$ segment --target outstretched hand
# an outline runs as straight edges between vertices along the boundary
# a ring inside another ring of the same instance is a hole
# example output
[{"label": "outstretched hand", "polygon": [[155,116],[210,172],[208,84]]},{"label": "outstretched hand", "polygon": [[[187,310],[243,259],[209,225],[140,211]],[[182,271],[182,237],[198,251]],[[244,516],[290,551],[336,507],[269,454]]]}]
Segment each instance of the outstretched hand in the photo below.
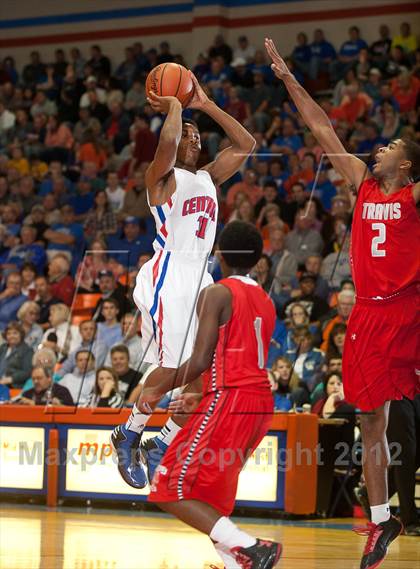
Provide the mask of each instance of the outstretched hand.
[{"label": "outstretched hand", "polygon": [[178,105],[181,110],[181,104],[176,97],[168,96],[159,96],[155,93],[153,91],[149,91],[148,95],[147,100],[151,106],[154,111],[159,113],[168,114],[169,111],[172,105]]},{"label": "outstretched hand", "polygon": [[193,393],[183,393],[171,400],[168,409],[171,412],[175,414],[189,414],[194,412],[202,398],[201,394]]},{"label": "outstretched hand", "polygon": [[277,77],[282,80],[286,77],[292,75],[284,60],[279,54],[273,41],[271,38],[265,38],[265,46],[268,54],[272,60],[272,64],[271,67]]},{"label": "outstretched hand", "polygon": [[194,91],[192,97],[187,106],[187,108],[203,110],[210,101],[208,97],[200,85],[197,79],[193,73],[189,71],[190,76],[192,80],[194,87]]}]

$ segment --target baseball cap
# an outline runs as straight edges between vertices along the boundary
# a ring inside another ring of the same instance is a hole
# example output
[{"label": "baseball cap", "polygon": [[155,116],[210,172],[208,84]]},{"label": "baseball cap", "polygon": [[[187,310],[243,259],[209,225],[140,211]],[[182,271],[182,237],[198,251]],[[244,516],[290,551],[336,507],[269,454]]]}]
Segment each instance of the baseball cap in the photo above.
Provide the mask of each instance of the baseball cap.
[{"label": "baseball cap", "polygon": [[124,225],[129,224],[135,224],[140,225],[140,219],[134,216],[126,216],[123,221]]},{"label": "baseball cap", "polygon": [[112,271],[104,269],[98,272],[98,278],[105,277],[113,277],[114,275]]},{"label": "baseball cap", "polygon": [[313,280],[315,283],[317,279],[317,277],[313,273],[309,272],[303,272],[299,279],[299,282],[301,282],[305,280]]},{"label": "baseball cap", "polygon": [[97,78],[95,76],[91,75],[90,77],[89,75],[85,81],[85,83],[95,82],[95,83],[97,82]]}]

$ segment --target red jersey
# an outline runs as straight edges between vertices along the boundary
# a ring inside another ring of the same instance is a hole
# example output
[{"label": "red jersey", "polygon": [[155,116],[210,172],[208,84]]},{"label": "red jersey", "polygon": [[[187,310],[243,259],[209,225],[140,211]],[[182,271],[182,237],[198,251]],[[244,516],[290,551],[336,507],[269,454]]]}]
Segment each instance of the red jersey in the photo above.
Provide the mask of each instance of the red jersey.
[{"label": "red jersey", "polygon": [[203,393],[225,388],[264,387],[269,387],[268,375],[265,368],[270,340],[274,330],[276,314],[273,302],[264,290],[254,281],[247,277],[231,277],[218,282],[230,290],[232,295],[232,313],[228,322],[219,328],[219,337],[215,352],[212,366],[203,375]]},{"label": "red jersey", "polygon": [[362,182],[358,194],[353,219],[351,235],[351,261],[353,278],[357,295],[362,298],[383,298],[391,296],[420,281],[420,222],[412,192],[413,184],[409,184],[392,194],[386,195],[381,191],[379,183],[374,177]]}]

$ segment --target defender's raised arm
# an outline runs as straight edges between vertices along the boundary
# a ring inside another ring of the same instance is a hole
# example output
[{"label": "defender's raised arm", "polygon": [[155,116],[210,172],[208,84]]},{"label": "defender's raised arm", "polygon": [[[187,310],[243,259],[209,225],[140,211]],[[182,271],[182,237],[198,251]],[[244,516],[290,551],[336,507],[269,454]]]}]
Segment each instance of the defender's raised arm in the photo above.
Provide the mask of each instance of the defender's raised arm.
[{"label": "defender's raised arm", "polygon": [[298,82],[288,68],[285,62],[279,54],[272,40],[266,37],[265,46],[267,51],[273,62],[272,68],[276,76],[283,81],[289,94],[296,106],[304,121],[318,141],[328,156],[334,167],[344,178],[346,182],[358,189],[363,180],[370,176],[365,163],[353,155],[347,152],[336,134],[328,117],[321,107],[316,103],[302,86]]}]

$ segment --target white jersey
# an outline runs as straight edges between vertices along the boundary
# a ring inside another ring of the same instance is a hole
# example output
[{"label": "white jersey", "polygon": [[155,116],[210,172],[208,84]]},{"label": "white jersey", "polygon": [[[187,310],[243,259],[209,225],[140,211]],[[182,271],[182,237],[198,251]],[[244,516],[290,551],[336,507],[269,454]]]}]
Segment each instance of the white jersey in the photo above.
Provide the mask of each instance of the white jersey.
[{"label": "white jersey", "polygon": [[169,200],[163,206],[150,206],[156,225],[156,238],[153,244],[155,252],[162,250],[169,251],[187,257],[190,262],[200,261],[209,256],[215,239],[218,213],[218,206],[216,189],[209,173],[204,170],[198,170],[195,174],[185,169],[174,168],[174,172],[176,184],[176,190]]},{"label": "white jersey", "polygon": [[214,281],[208,271],[208,257],[214,244],[218,212],[216,189],[208,172],[199,169],[195,174],[183,169],[175,168],[176,191],[165,205],[150,207],[156,223],[157,236],[154,242],[155,255],[140,269],[133,294],[134,300],[142,315],[142,346],[145,362],[175,369],[191,356],[198,323],[196,311],[196,304],[200,291]]}]

